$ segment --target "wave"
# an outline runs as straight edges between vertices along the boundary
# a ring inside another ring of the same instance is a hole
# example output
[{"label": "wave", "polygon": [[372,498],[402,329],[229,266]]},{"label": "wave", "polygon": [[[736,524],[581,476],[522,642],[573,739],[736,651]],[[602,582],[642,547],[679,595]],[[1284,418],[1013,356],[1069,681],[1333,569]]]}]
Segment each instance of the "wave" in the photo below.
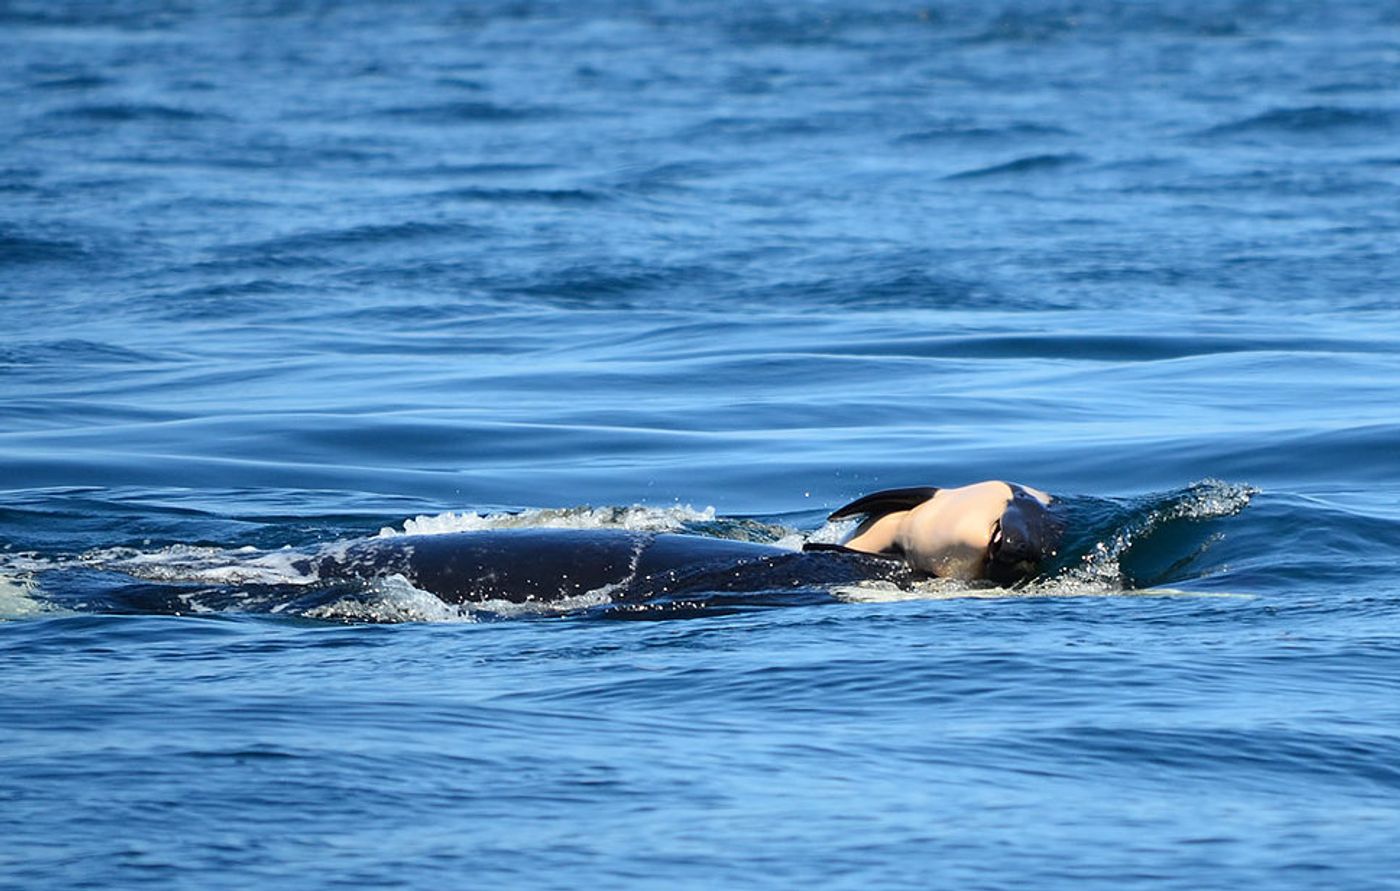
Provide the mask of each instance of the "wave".
[{"label": "wave", "polygon": [[831,131],[841,131],[853,122],[838,115],[789,115],[755,116],[724,115],[709,119],[699,124],[687,127],[677,135],[684,141],[718,138],[755,141],[794,136],[812,136]]},{"label": "wave", "polygon": [[904,258],[878,256],[863,264],[853,264],[835,274],[797,278],[756,288],[748,295],[753,303],[771,305],[798,304],[821,304],[863,312],[908,308],[915,309],[945,308],[960,309],[1042,309],[1046,302],[1042,295],[1024,296],[1007,292],[992,280],[958,276],[909,265]]},{"label": "wave", "polygon": [[[1109,34],[1120,40],[1124,33],[1164,34],[1197,37],[1236,37],[1271,21],[1288,21],[1291,12],[1287,7],[1266,10],[1232,8],[1202,10],[1166,4],[1161,8],[1100,4],[950,4],[908,7],[879,4],[821,4],[795,6],[743,5],[719,20],[725,36],[739,45],[781,45],[800,46],[849,44],[871,39],[873,35],[917,35],[921,40],[949,37],[973,45],[1002,44],[1030,44],[1069,39],[1081,34],[1096,35]],[[706,18],[714,15],[706,6]],[[673,10],[670,17],[681,18]]]},{"label": "wave", "polygon": [[89,251],[82,243],[70,240],[41,238],[22,234],[0,227],[0,265],[54,262],[71,262],[86,259],[89,255]]},{"label": "wave", "polygon": [[463,223],[433,223],[409,221],[395,224],[370,224],[331,229],[301,232],[275,238],[231,245],[224,250],[228,253],[238,255],[271,255],[295,253],[312,253],[335,248],[350,248],[436,239],[478,236],[484,231],[479,227]]},{"label": "wave", "polygon": [[29,86],[38,89],[69,91],[81,91],[111,86],[118,82],[114,79],[86,72],[80,72],[72,74],[58,75],[30,81]]},{"label": "wave", "polygon": [[1321,336],[1295,337],[1223,335],[1129,335],[1086,333],[1064,334],[1034,333],[1030,334],[992,334],[965,336],[931,336],[915,339],[882,338],[879,342],[853,346],[849,351],[861,355],[994,359],[1023,358],[1063,359],[1119,363],[1150,363],[1184,358],[1244,353],[1286,353],[1296,357],[1311,354],[1387,354],[1391,350],[1385,343],[1332,339]]},{"label": "wave", "polygon": [[222,113],[151,103],[111,103],[107,104],[85,104],[51,110],[44,117],[57,120],[73,120],[103,124],[120,123],[171,123],[205,121],[215,121],[226,122],[232,119]]},{"label": "wave", "polygon": [[430,124],[505,123],[557,118],[562,113],[559,109],[541,106],[508,106],[482,101],[455,101],[416,106],[398,106],[376,110],[373,115],[380,118]]},{"label": "wave", "polygon": [[1231,517],[1244,510],[1259,491],[1253,487],[1213,480],[1200,482],[1167,496],[1154,496],[1120,504],[1099,499],[1073,499],[1068,502],[1068,528],[1072,530],[1059,557],[1062,567],[1061,572],[1039,584],[1052,586],[1066,582],[1072,587],[1084,586],[1126,590],[1179,582],[1191,576],[1193,565],[1202,557],[1212,541],[1210,521]]},{"label": "wave", "polygon": [[1056,170],[1083,163],[1088,159],[1079,153],[1062,153],[1060,154],[1043,154],[1024,157],[1005,163],[967,170],[944,177],[945,180],[955,180],[976,179],[1045,172]]},{"label": "wave", "polygon": [[403,179],[431,179],[461,177],[524,175],[550,172],[558,169],[558,165],[545,163],[517,162],[483,162],[479,163],[445,163],[426,166],[395,169],[395,177]]},{"label": "wave", "polygon": [[133,311],[143,310],[154,316],[182,321],[219,320],[230,318],[247,318],[250,313],[268,313],[290,306],[310,290],[304,286],[267,278],[251,278],[243,281],[231,281],[185,288],[177,291],[155,291],[130,301]]},{"label": "wave", "polygon": [[16,367],[60,366],[69,368],[76,367],[100,367],[126,365],[146,365],[163,361],[161,357],[151,353],[143,353],[112,344],[78,339],[59,340],[0,347],[0,369],[10,366]]},{"label": "wave", "polygon": [[1208,137],[1248,135],[1290,135],[1330,135],[1341,131],[1352,132],[1376,131],[1378,135],[1393,132],[1397,124],[1397,115],[1393,112],[1381,109],[1351,108],[1328,106],[1310,106],[1306,107],[1275,109],[1243,119],[1216,125],[1201,131],[1197,135]]},{"label": "wave", "polygon": [[509,204],[531,203],[552,204],[594,204],[606,202],[609,197],[600,191],[582,189],[502,188],[476,187],[462,187],[432,192],[427,196],[434,199]]},{"label": "wave", "polygon": [[625,260],[600,263],[584,263],[528,271],[523,278],[503,278],[491,283],[501,291],[537,300],[556,307],[599,309],[614,309],[645,305],[652,306],[659,300],[687,299],[687,287],[715,279],[716,271],[708,266],[690,265],[642,264]]},{"label": "wave", "polygon": [[1061,127],[1028,122],[1019,122],[998,126],[974,126],[950,124],[908,133],[895,138],[896,144],[920,144],[940,142],[994,142],[1027,138],[1036,139],[1067,137],[1073,135],[1069,130]]}]

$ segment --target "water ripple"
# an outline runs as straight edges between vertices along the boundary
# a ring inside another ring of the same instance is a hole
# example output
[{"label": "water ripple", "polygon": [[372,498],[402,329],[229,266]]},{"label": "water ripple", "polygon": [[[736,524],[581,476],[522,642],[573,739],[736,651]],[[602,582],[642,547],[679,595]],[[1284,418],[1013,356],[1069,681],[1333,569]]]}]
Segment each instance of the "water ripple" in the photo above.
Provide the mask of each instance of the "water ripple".
[{"label": "water ripple", "polygon": [[1294,135],[1327,135],[1339,133],[1365,134],[1372,133],[1381,136],[1396,129],[1397,115],[1389,110],[1324,106],[1309,106],[1294,108],[1279,108],[1240,120],[1220,124],[1202,131],[1199,135],[1206,136],[1265,135],[1275,134]]},{"label": "water ripple", "polygon": [[1062,153],[1060,154],[1045,154],[1029,156],[1003,163],[961,172],[944,177],[949,180],[975,179],[1045,172],[1084,163],[1088,160],[1085,156],[1075,153]]}]

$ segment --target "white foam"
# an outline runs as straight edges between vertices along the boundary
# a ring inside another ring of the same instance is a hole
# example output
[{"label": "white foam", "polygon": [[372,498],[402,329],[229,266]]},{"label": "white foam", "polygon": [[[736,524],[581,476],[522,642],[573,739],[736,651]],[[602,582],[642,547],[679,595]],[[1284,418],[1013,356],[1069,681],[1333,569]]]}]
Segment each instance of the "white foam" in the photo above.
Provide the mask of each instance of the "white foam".
[{"label": "white foam", "polygon": [[1187,490],[1185,496],[1161,511],[1161,520],[1184,518],[1209,519],[1232,516],[1242,511],[1259,492],[1257,488],[1246,485],[1232,484],[1212,478],[1192,484]]},{"label": "white foam", "polygon": [[515,512],[478,513],[472,512],[450,512],[434,515],[422,515],[404,520],[402,531],[386,526],[379,531],[379,537],[391,537],[401,535],[428,535],[470,531],[518,528],[560,528],[583,529],[615,528],[649,532],[681,531],[687,523],[710,522],[716,518],[713,506],[700,511],[687,505],[659,508],[640,505],[626,507],[584,507],[531,509]]},{"label": "white foam", "polygon": [[611,585],[580,594],[552,601],[528,601],[519,603],[503,600],[489,600],[470,604],[469,609],[475,613],[482,613],[505,618],[536,615],[548,615],[572,613],[613,603],[611,592],[619,586]]},{"label": "white foam", "polygon": [[260,584],[271,585],[310,585],[320,580],[316,574],[298,569],[296,563],[305,556],[288,548],[265,552],[249,546],[231,549],[177,544],[150,551],[140,551],[130,548],[112,548],[87,552],[79,558],[83,564],[96,569],[118,571],[134,577],[153,581],[194,582],[221,585]]},{"label": "white foam", "polygon": [[806,532],[788,527],[774,527],[782,534],[771,544],[775,546],[800,551],[807,543],[839,544],[845,541],[853,532],[859,521],[856,517],[826,523],[818,529]]},{"label": "white foam", "polygon": [[387,623],[422,622],[471,622],[475,620],[469,611],[446,603],[436,596],[415,587],[400,575],[392,575],[377,581],[364,593],[341,598],[305,611],[302,615],[311,618],[345,621]]},{"label": "white foam", "polygon": [[572,530],[628,530],[636,532],[670,532],[682,530],[687,523],[709,523],[714,520],[714,506],[699,511],[685,503],[670,507],[648,507],[643,504],[634,504],[630,507],[542,507],[510,513],[473,513],[469,511],[419,516],[403,521],[403,531],[388,526],[379,531],[379,537],[388,538],[394,535],[440,535],[446,532],[468,532],[484,530],[520,530],[524,528],[562,528]]},{"label": "white foam", "polygon": [[15,579],[27,577],[33,574],[49,570],[63,566],[68,560],[44,558],[29,552],[7,553],[0,557],[0,579],[7,575]]},{"label": "white foam", "polygon": [[846,602],[863,603],[886,603],[919,600],[937,600],[977,596],[985,592],[970,587],[967,583],[955,580],[933,578],[905,587],[886,581],[874,580],[839,586],[832,589],[833,596]]},{"label": "white foam", "polygon": [[60,614],[64,611],[35,597],[38,588],[31,579],[0,575],[0,621]]},{"label": "white foam", "polygon": [[888,581],[873,580],[836,588],[833,593],[840,599],[850,602],[876,603],[927,600],[976,599],[995,599],[1053,597],[1110,596],[1130,593],[1120,586],[1085,581],[1067,576],[1036,580],[1028,584],[1009,588],[996,586],[985,583],[942,578],[927,578],[904,587]]},{"label": "white foam", "polygon": [[1035,581],[1030,584],[1013,588],[992,587],[945,579],[929,579],[905,588],[886,581],[872,581],[837,587],[831,593],[840,600],[856,603],[884,603],[929,600],[979,599],[1084,598],[1103,597],[1170,597],[1252,599],[1257,595],[1228,592],[1208,591],[1204,592],[1167,588],[1128,589],[1115,585],[1082,580],[1067,576]]},{"label": "white foam", "polygon": [[507,618],[571,613],[612,603],[609,587],[553,601],[532,601],[518,603],[502,599],[455,605],[444,602],[435,595],[417,588],[401,575],[392,575],[378,581],[362,594],[350,595],[306,611],[303,615],[310,618],[349,621],[385,623],[449,623],[476,622],[483,618]]}]

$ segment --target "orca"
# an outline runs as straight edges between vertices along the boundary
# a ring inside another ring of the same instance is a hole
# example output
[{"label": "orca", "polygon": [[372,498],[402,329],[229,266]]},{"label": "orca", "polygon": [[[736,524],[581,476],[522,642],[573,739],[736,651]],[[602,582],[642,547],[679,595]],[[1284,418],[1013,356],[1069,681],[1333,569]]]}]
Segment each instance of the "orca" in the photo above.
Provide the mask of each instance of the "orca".
[{"label": "orca", "polygon": [[1046,560],[1056,554],[1064,532],[1064,523],[1052,508],[1053,498],[1042,490],[1003,481],[987,481],[956,488],[921,487],[887,490],[862,497],[832,512],[830,520],[858,516],[863,518],[855,532],[841,547],[858,552],[902,557],[912,570],[939,577],[969,580],[985,579],[1006,586],[1032,578]]},{"label": "orca", "polygon": [[921,487],[887,490],[867,495],[834,511],[829,519],[862,518],[854,533],[841,544],[808,544],[800,552],[763,544],[688,534],[640,532],[622,529],[507,529],[371,538],[309,557],[304,568],[316,571],[324,581],[370,581],[396,576],[452,605],[500,600],[517,603],[558,601],[594,592],[606,592],[613,603],[666,600],[704,593],[811,589],[878,579],[904,585],[932,576],[1013,585],[1035,576],[1044,560],[1053,555],[1063,528],[1050,509],[1052,498],[1038,490],[1010,483],[991,481],[958,488]]},{"label": "orca", "polygon": [[916,577],[901,560],[851,551],[820,553],[796,551],[769,545],[688,534],[638,532],[622,529],[531,528],[470,531],[424,535],[405,535],[368,539],[312,558],[303,569],[314,570],[324,582],[371,581],[396,576],[452,605],[504,600],[513,603],[556,602],[595,592],[606,593],[613,603],[666,601],[704,593],[823,588],[877,578],[908,583]]}]

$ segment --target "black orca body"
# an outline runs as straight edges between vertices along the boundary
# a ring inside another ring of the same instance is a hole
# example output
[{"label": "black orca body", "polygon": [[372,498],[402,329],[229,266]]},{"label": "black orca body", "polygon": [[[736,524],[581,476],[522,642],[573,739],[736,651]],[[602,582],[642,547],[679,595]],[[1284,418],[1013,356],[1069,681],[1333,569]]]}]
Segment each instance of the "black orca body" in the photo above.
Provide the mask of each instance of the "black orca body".
[{"label": "black orca body", "polygon": [[918,577],[902,561],[839,549],[792,551],[768,545],[685,534],[647,533],[616,529],[589,530],[534,528],[372,538],[309,560],[323,581],[373,581],[396,575],[452,605],[490,601],[553,602],[594,592],[605,592],[612,602],[663,601],[697,594],[811,589],[875,579],[906,583]]}]

